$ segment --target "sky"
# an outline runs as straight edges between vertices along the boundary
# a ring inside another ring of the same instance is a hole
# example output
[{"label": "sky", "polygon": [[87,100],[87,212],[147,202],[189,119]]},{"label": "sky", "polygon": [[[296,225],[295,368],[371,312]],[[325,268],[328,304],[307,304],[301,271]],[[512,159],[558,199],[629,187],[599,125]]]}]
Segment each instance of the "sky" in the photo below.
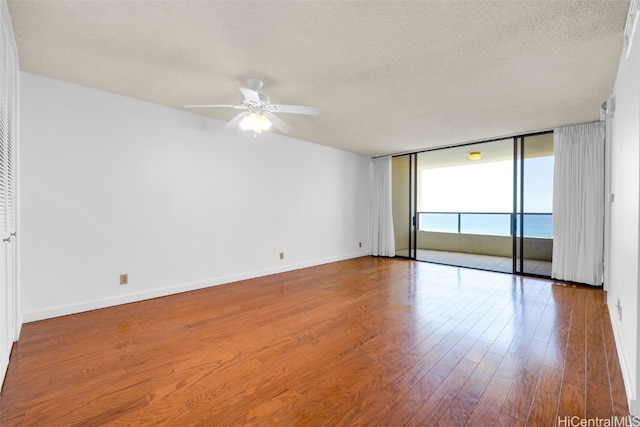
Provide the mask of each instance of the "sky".
[{"label": "sky", "polygon": [[[425,169],[421,170],[420,200],[419,211],[426,212],[513,212],[513,160],[442,168]],[[525,159],[524,172],[524,186],[525,202],[524,211],[530,213],[552,213],[553,165],[553,156]]]}]

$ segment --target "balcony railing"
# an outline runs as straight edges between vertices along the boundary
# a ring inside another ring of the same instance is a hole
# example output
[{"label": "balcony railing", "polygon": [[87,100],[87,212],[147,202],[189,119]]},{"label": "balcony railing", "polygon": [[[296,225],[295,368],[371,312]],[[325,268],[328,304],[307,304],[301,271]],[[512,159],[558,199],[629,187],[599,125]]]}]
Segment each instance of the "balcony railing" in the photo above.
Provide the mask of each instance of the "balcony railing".
[{"label": "balcony railing", "polygon": [[511,236],[514,230],[520,235],[520,229],[521,215],[523,218],[523,231],[524,237],[553,238],[552,213],[530,213],[518,214],[499,212],[418,212],[418,229],[422,231],[446,233],[471,234],[505,236]]}]

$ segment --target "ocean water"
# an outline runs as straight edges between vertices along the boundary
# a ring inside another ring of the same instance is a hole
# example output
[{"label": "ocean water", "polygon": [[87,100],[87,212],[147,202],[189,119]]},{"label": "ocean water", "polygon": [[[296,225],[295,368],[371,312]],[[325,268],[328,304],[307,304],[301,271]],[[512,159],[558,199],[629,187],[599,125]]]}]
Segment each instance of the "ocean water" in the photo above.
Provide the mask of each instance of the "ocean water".
[{"label": "ocean water", "polygon": [[[510,236],[511,213],[491,213],[487,214],[481,213],[419,213],[419,230],[426,231],[487,235]],[[524,225],[523,229],[525,237],[553,238],[552,214],[524,214]],[[520,215],[516,215],[516,228],[519,233],[520,227]],[[460,229],[458,232],[458,225]]]}]

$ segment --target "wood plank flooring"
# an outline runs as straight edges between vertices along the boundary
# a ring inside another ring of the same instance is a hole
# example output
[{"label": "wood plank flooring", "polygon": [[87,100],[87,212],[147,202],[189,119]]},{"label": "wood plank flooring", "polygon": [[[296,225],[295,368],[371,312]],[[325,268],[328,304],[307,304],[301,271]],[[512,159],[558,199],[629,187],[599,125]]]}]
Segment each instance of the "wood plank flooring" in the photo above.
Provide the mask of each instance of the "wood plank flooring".
[{"label": "wood plank flooring", "polygon": [[559,417],[602,418],[628,415],[627,402],[603,290],[555,284],[551,281],[395,259],[365,257],[162,298],[25,324],[20,341],[15,345],[0,402],[0,426],[135,426],[139,425],[206,426],[258,425],[503,426],[555,426]]}]

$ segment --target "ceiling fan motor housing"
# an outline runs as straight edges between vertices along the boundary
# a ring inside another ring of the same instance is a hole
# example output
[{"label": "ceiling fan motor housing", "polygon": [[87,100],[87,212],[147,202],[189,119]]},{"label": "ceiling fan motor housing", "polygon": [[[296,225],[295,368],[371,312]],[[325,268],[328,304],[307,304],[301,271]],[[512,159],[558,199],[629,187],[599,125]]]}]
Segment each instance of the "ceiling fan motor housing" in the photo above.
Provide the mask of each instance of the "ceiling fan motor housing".
[{"label": "ceiling fan motor housing", "polygon": [[247,82],[248,88],[252,89],[252,90],[256,91],[260,90],[263,86],[263,81],[258,79],[248,79]]}]

